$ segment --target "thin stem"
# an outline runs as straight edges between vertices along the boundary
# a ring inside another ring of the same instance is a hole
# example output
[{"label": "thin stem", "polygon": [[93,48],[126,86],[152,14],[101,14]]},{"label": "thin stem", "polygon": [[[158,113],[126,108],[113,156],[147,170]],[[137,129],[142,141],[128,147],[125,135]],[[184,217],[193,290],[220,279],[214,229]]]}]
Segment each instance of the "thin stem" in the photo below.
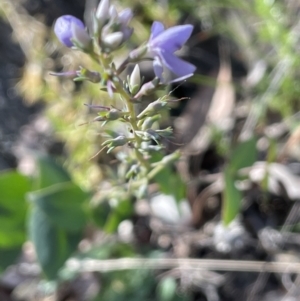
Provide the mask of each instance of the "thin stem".
[{"label": "thin stem", "polygon": [[72,259],[67,262],[67,268],[74,271],[81,272],[94,272],[99,271],[99,272],[124,270],[147,269],[167,269],[176,268],[190,270],[232,271],[247,272],[289,273],[300,273],[300,263],[296,262],[277,262],[255,261],[232,260],[204,259],[176,258],[159,258],[155,259],[141,258],[122,258],[120,259],[110,259],[106,260],[88,259],[80,260],[76,259]]},{"label": "thin stem", "polygon": [[168,165],[173,162],[177,161],[180,157],[181,155],[180,151],[177,151],[173,153],[163,158],[164,159],[160,162],[148,173],[147,178],[149,181],[151,180],[159,173]]}]

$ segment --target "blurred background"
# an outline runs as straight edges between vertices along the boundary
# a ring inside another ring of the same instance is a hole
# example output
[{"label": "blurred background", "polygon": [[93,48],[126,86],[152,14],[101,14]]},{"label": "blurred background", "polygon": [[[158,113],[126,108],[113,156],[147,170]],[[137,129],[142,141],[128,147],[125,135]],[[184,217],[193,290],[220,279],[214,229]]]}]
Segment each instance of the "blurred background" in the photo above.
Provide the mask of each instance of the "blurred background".
[{"label": "blurred background", "polygon": [[[135,15],[131,25],[135,31],[127,48],[133,49],[148,39],[152,22],[157,19],[169,27],[179,24],[194,24],[194,32],[186,45],[180,52],[180,56],[197,66],[197,73],[186,82],[168,87],[173,99],[178,99],[160,125],[174,127],[174,137],[166,142],[166,154],[180,148],[183,154],[179,162],[160,173],[148,187],[148,197],[139,197],[111,188],[118,186],[128,167],[128,162],[122,161],[122,151],[107,154],[103,152],[94,157],[101,148],[103,128],[99,123],[90,123],[96,114],[83,104],[117,105],[118,99],[110,100],[98,86],[87,82],[75,82],[71,79],[51,76],[50,72],[77,70],[79,65],[94,69],[94,63],[83,53],[73,51],[60,44],[53,33],[53,24],[58,17],[65,14],[73,15],[89,24],[90,14],[99,3],[95,0],[0,0],[0,265],[0,301],[56,300],[61,301],[157,300],[161,301],[184,300],[211,301],[252,300],[300,300],[300,237],[299,233],[300,167],[300,83],[300,6],[297,0],[252,0],[242,1],[220,0],[125,0],[113,1],[118,10],[129,7]],[[141,67],[143,75],[151,80],[152,70],[146,64]],[[108,128],[122,132],[122,125],[113,122]],[[116,56],[121,62],[128,50],[121,49]],[[273,262],[273,269],[258,263]],[[121,263],[112,259],[129,258]],[[243,266],[245,260],[252,268]]]}]

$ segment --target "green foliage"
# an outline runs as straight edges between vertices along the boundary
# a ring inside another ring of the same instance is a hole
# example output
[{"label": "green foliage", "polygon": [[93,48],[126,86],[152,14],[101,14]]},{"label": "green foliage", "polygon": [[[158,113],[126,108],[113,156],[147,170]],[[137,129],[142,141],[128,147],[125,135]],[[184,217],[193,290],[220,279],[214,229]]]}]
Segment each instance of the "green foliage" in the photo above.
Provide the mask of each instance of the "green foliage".
[{"label": "green foliage", "polygon": [[104,274],[102,278],[103,284],[102,289],[98,297],[93,301],[128,301],[126,300],[135,301],[149,301],[153,300],[162,301],[189,301],[188,297],[183,295],[179,296],[177,292],[178,288],[176,281],[174,279],[169,277],[164,279],[157,285],[153,273],[147,270],[139,269],[141,270],[125,271],[108,273]]},{"label": "green foliage", "polygon": [[[165,166],[160,172],[155,175],[154,179],[156,183],[158,183],[160,191],[164,194],[173,196],[177,202],[179,202],[186,198],[186,186],[182,179],[181,179],[180,175],[173,170],[172,166]],[[154,162],[158,162],[162,160],[163,158],[162,154],[161,154],[157,152],[157,153],[153,155],[152,160]]]},{"label": "green foliage", "polygon": [[73,253],[76,248],[80,238],[79,233],[68,232],[51,222],[49,218],[39,207],[35,206],[31,210],[29,218],[29,232],[30,238],[34,245],[41,268],[48,279],[56,279],[58,271],[71,254]]},{"label": "green foliage", "polygon": [[186,186],[182,179],[181,179],[180,175],[172,171],[170,167],[165,167],[160,173],[155,176],[155,180],[159,185],[160,191],[165,194],[174,196],[175,200],[179,202],[186,198]]},{"label": "green foliage", "polygon": [[45,275],[49,279],[56,279],[58,271],[69,257],[74,253],[81,238],[83,230],[86,224],[87,217],[84,208],[84,202],[89,196],[71,181],[66,171],[59,165],[50,158],[44,157],[40,157],[38,161],[39,169],[39,176],[36,182],[40,190],[30,192],[27,196],[32,205],[29,214],[29,235],[35,247],[38,259]]},{"label": "green foliage", "polygon": [[[127,192],[116,196],[104,197],[96,204],[89,205],[86,201],[89,197],[80,187],[97,190],[103,174],[97,163],[105,164],[114,157],[101,154],[98,160],[87,160],[100,150],[99,128],[97,123],[81,127],[77,126],[90,120],[83,102],[111,106],[121,110],[119,98],[115,101],[107,98],[105,94],[99,94],[99,86],[84,82],[79,90],[70,80],[61,79],[57,80],[44,75],[50,71],[45,69],[40,72],[42,76],[41,84],[25,87],[40,98],[43,90],[43,98],[48,105],[45,111],[52,123],[55,133],[65,143],[70,155],[63,164],[69,168],[70,176],[61,164],[49,157],[41,157],[37,159],[38,175],[31,183],[30,179],[14,171],[0,173],[0,271],[15,261],[26,238],[26,215],[30,237],[35,247],[38,259],[47,278],[55,279],[67,259],[75,253],[90,214],[95,226],[107,233],[115,233],[121,222],[132,217],[134,210],[134,200]],[[175,23],[186,13],[201,20],[202,32],[194,36],[191,44],[206,43],[214,33],[224,34],[236,43],[238,55],[250,69],[261,59],[267,66],[265,73],[258,83],[245,89],[237,84],[236,88],[242,97],[257,100],[257,117],[252,130],[268,123],[268,113],[279,112],[282,116],[290,118],[299,108],[299,44],[297,32],[291,32],[298,21],[298,12],[293,10],[282,1],[252,1],[216,0],[199,2],[195,0],[187,1],[171,0],[168,7],[150,0],[143,2],[136,0],[137,11],[143,11],[138,17],[148,22],[153,19],[162,21],[169,26]],[[95,301],[104,300],[156,300],[163,301],[188,300],[188,297],[179,297],[176,280],[170,277],[164,278],[158,282],[150,271],[120,271],[101,275],[102,283],[101,293]],[[251,166],[256,159],[256,138],[238,144],[233,150],[224,169],[224,193],[222,213],[222,222],[227,225],[236,218],[241,206],[242,194],[235,185],[239,178],[238,171],[244,167]],[[178,202],[186,197],[186,187],[184,182],[171,166],[166,166],[150,180],[157,182],[160,192],[174,196]],[[94,258],[135,257],[137,252],[134,245],[104,243],[81,256]],[[69,50],[67,59],[59,63],[64,70],[71,61],[73,66],[89,64],[85,56],[73,55]],[[228,138],[230,134],[219,131],[215,138],[224,156],[229,152]],[[137,30],[134,43],[139,46],[141,37],[148,37],[149,33],[147,28],[135,20],[133,25]],[[27,58],[35,57],[34,65],[43,66],[55,65],[54,61],[43,54],[35,56],[30,53]],[[208,86],[217,86],[215,78],[203,75],[198,75],[190,81]],[[271,162],[277,159],[279,145],[275,138],[270,144],[267,161]],[[111,121],[104,130],[114,138],[118,138],[118,127]],[[281,77],[276,68],[277,64],[288,59],[290,64]],[[149,181],[139,181],[141,193],[137,197],[145,197]],[[115,186],[127,184],[128,177],[125,182],[116,171]],[[157,155],[151,163],[160,162],[164,156]],[[39,45],[31,49],[56,49],[57,47],[43,47]],[[273,87],[271,83],[273,76],[279,79]],[[297,124],[287,122],[288,127],[299,125],[295,118]],[[107,116],[107,111],[99,114]],[[128,7],[133,3],[127,0]],[[29,201],[25,202],[25,194]],[[238,18],[240,23],[234,23]]]},{"label": "green foliage", "polygon": [[224,179],[225,185],[222,209],[222,220],[225,225],[229,225],[231,221],[235,220],[234,219],[237,215],[239,213],[242,196],[241,192],[236,188],[235,183],[236,179],[236,175],[230,172],[230,170],[227,166],[224,171]]},{"label": "green foliage", "polygon": [[26,238],[25,221],[27,206],[24,195],[30,190],[30,182],[28,178],[14,171],[7,171],[0,174],[0,270],[3,269],[13,262],[20,253],[22,244],[23,244]]},{"label": "green foliage", "polygon": [[83,201],[87,199],[87,194],[82,191],[78,186],[71,182],[66,183],[58,184],[28,194],[28,199],[33,202],[33,205],[37,207],[41,210],[46,214],[48,219],[54,224],[67,231],[76,232],[83,228],[86,223],[86,217],[83,205]]},{"label": "green foliage", "polygon": [[124,220],[131,217],[133,213],[133,203],[129,196],[125,197],[120,196],[120,198],[116,199],[103,198],[98,204],[93,207],[92,214],[93,219],[96,224],[107,233],[112,233],[116,231],[120,223]]},{"label": "green foliage", "polygon": [[55,184],[66,182],[70,181],[71,179],[66,170],[62,168],[62,166],[58,164],[55,160],[48,156],[38,156],[37,159],[38,172],[38,176],[34,184],[34,188],[38,190],[39,189],[45,188]]},{"label": "green foliage", "polygon": [[103,275],[102,282],[103,288],[101,291],[99,297],[94,301],[125,301],[129,300],[133,301],[148,300],[154,300],[155,296],[155,280],[153,276],[149,271],[145,270],[133,270],[135,271],[114,272]]},{"label": "green foliage", "polygon": [[236,148],[232,151],[229,162],[229,166],[228,166],[231,173],[236,173],[239,169],[250,166],[255,162],[257,154],[256,149],[256,138],[253,137],[250,139],[242,142],[238,144]]},{"label": "green foliage", "polygon": [[242,198],[242,193],[235,187],[235,181],[239,178],[237,173],[239,169],[250,166],[255,162],[256,158],[256,140],[254,137],[246,141],[240,143],[233,151],[229,160],[229,162],[224,171],[224,183],[225,185],[222,212],[222,220],[225,225],[229,225],[232,220],[236,217],[240,210],[240,206]]}]

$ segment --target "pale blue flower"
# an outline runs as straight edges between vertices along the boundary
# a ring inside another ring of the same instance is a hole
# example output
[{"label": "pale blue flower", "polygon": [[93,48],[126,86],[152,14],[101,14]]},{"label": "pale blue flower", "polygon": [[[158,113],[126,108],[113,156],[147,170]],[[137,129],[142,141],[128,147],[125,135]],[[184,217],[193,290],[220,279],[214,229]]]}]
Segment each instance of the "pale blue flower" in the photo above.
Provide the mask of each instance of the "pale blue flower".
[{"label": "pale blue flower", "polygon": [[57,37],[61,43],[68,47],[70,47],[74,46],[72,40],[70,39],[73,39],[84,46],[88,45],[90,41],[88,34],[85,29],[85,26],[81,20],[73,16],[69,15],[63,15],[56,20],[54,27],[54,31]]},{"label": "pale blue flower", "polygon": [[155,74],[163,81],[164,74],[168,68],[177,78],[183,79],[192,76],[196,69],[195,66],[177,57],[174,52],[180,49],[187,40],[188,40],[192,33],[193,29],[193,25],[183,25],[175,26],[165,30],[164,26],[162,23],[155,21],[152,26],[150,38],[147,44],[148,52],[154,58],[153,65]]}]

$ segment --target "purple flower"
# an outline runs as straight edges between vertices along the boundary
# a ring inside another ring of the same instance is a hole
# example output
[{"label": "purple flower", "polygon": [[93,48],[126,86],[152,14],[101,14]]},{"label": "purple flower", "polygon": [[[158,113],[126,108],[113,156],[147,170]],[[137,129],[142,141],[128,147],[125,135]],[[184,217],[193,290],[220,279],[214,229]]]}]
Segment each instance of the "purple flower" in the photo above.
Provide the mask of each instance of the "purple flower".
[{"label": "purple flower", "polygon": [[74,45],[71,39],[73,39],[77,42],[83,46],[87,46],[89,44],[90,40],[90,39],[85,29],[85,27],[82,21],[75,17],[70,15],[66,15],[59,17],[56,21],[54,27],[54,31],[57,37],[60,41],[63,44],[68,47],[72,47]]},{"label": "purple flower", "polygon": [[[109,9],[109,20],[107,24],[103,28],[101,34],[103,42],[108,46],[112,46],[111,49],[117,49],[121,44],[129,39],[133,32],[133,28],[129,27],[128,25],[132,18],[133,14],[131,9],[125,9],[118,13],[114,6],[111,5]],[[110,42],[113,41],[113,43]]]},{"label": "purple flower", "polygon": [[147,45],[148,49],[147,53],[154,57],[153,65],[155,74],[163,81],[163,73],[168,69],[179,78],[182,79],[192,76],[196,68],[195,66],[177,57],[174,53],[175,51],[179,50],[188,39],[192,33],[193,27],[192,25],[183,25],[175,26],[165,30],[164,26],[162,23],[155,21],[152,26],[150,38]]},{"label": "purple flower", "polygon": [[118,20],[120,24],[121,30],[124,36],[124,40],[128,40],[129,39],[133,32],[133,28],[130,28],[128,25],[130,22],[133,16],[132,10],[128,8],[121,11],[118,16]]}]

